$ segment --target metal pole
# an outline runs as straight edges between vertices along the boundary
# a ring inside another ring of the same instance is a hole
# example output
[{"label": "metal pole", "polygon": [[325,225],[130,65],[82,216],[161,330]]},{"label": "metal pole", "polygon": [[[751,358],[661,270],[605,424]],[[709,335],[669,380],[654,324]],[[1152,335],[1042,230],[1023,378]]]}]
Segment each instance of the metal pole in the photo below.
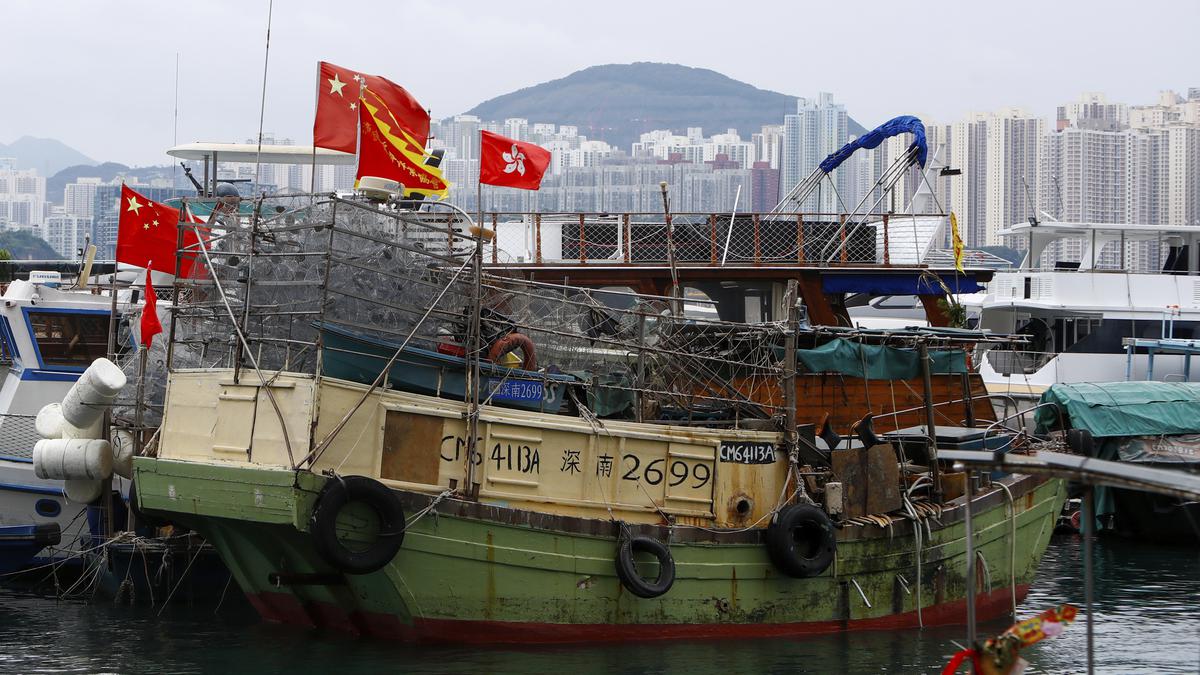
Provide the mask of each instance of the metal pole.
[{"label": "metal pole", "polygon": [[965,504],[966,556],[966,600],[967,622],[967,642],[968,648],[975,648],[977,639],[976,628],[976,587],[975,550],[973,533],[972,504],[974,493],[969,469],[966,469],[965,492],[966,500]]},{"label": "metal pole", "polygon": [[735,200],[731,214],[730,224],[727,233],[724,249],[721,260],[721,267],[725,266],[727,259],[730,243],[732,233],[736,216],[738,205],[740,198],[741,186],[739,183],[735,196]]},{"label": "metal pole", "polygon": [[1087,673],[1091,675],[1094,671],[1094,613],[1093,606],[1094,592],[1093,541],[1095,530],[1095,519],[1094,490],[1090,485],[1085,488],[1082,519],[1084,525],[1082,529],[1083,543],[1085,602],[1087,642]]},{"label": "metal pole", "polygon": [[784,369],[783,376],[785,415],[785,440],[789,449],[789,459],[792,468],[799,467],[799,456],[796,411],[797,406],[796,393],[796,380],[797,364],[796,347],[798,324],[797,298],[798,294],[798,281],[794,278],[788,280],[784,297],[786,302],[787,319],[784,346]]},{"label": "metal pole", "polygon": [[673,236],[673,230],[668,191],[668,185],[664,180],[660,185],[665,219],[667,242],[667,252],[672,284],[670,295],[672,299],[670,304],[672,315],[677,316],[682,315],[682,309],[679,302],[680,292]]},{"label": "metal pole", "polygon": [[919,353],[923,383],[923,394],[926,420],[930,473],[933,485],[935,500],[941,502],[942,490],[937,457],[935,415],[933,401],[933,393],[930,361],[927,342],[922,339],[919,344]]}]

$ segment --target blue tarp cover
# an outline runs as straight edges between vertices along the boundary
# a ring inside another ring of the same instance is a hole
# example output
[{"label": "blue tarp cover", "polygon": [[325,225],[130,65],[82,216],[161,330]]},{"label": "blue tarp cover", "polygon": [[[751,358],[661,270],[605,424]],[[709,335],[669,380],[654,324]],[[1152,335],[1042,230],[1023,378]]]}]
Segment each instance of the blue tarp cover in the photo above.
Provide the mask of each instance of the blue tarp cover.
[{"label": "blue tarp cover", "polygon": [[1038,408],[1035,414],[1038,430],[1043,431],[1056,428],[1060,410],[1068,416],[1070,428],[1088,429],[1095,438],[1175,435],[1200,433],[1200,383],[1136,381],[1126,382],[1054,384],[1044,392],[1040,402],[1057,404]]},{"label": "blue tarp cover", "polygon": [[927,157],[927,146],[925,130],[922,122],[917,117],[908,115],[897,117],[864,134],[827,157],[818,167],[827,174],[835,169],[858,149],[872,149],[877,147],[887,138],[904,133],[912,133],[913,141],[910,147],[917,147],[919,165],[924,168]]},{"label": "blue tarp cover", "polygon": [[[850,273],[848,274],[827,274],[822,277],[822,288],[826,293],[846,292],[876,295],[903,295],[942,294],[942,289],[934,280],[922,278],[921,273],[903,274],[869,273]],[[976,281],[974,273],[964,275],[939,275],[946,287],[955,293],[975,293],[983,290]]]},{"label": "blue tarp cover", "polygon": [[[846,376],[880,380],[914,379],[922,375],[919,353],[916,349],[867,344],[839,338],[811,349],[798,349],[796,353],[798,362],[804,371],[812,373],[838,373]],[[961,350],[930,350],[930,371],[934,374],[959,374],[967,372],[965,352]]]}]

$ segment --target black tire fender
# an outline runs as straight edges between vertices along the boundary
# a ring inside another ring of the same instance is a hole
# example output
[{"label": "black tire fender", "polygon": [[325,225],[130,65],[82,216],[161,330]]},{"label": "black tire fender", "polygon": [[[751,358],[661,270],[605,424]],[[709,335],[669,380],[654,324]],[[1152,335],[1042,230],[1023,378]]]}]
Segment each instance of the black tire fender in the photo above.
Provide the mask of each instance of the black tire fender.
[{"label": "black tire fender", "polygon": [[[675,563],[668,547],[658,540],[648,536],[622,536],[616,559],[616,572],[623,586],[633,594],[643,598],[656,598],[669,591],[673,584],[675,576]],[[639,575],[633,557],[635,552],[651,553],[657,559],[659,566],[658,578],[651,582]]]},{"label": "black tire fender", "polygon": [[[367,574],[379,570],[391,561],[400,550],[405,532],[405,516],[400,500],[388,487],[373,479],[361,475],[329,478],[319,495],[309,523],[309,532],[318,553],[324,561],[339,571],[348,574]],[[364,503],[378,515],[380,531],[375,541],[363,550],[351,550],[339,538],[337,532],[337,519],[343,508],[354,502]]]},{"label": "black tire fender", "polygon": [[811,504],[791,504],[779,511],[767,529],[766,544],[771,561],[779,570],[791,577],[806,578],[820,575],[832,564],[836,551],[836,537],[833,524],[823,510]]}]

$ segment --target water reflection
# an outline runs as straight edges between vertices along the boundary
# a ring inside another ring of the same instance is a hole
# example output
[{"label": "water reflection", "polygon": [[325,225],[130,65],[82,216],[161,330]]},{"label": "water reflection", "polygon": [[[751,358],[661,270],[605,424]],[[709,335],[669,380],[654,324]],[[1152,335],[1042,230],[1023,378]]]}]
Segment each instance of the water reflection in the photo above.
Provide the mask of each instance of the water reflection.
[{"label": "water reflection", "polygon": [[[796,640],[644,643],[538,648],[415,647],[261,624],[246,607],[227,603],[215,616],[210,608],[169,608],[161,617],[152,609],[114,606],[106,602],[63,602],[10,589],[0,591],[0,672],[90,673],[100,671],[139,673],[336,672],[340,675],[401,671],[411,673],[647,673],[831,673],[937,673],[962,640],[965,629],[955,628],[822,635]],[[1195,550],[1162,548],[1119,541],[1101,541],[1095,548],[1098,672],[1143,673],[1200,673],[1200,558]],[[1033,591],[1021,608],[1022,617],[1066,600],[1083,605],[1082,564],[1078,538],[1055,538],[1043,562]],[[1071,673],[1084,671],[1086,634],[1082,617],[1062,635],[1027,652],[1033,673]],[[981,635],[998,632],[1007,625],[1002,621],[980,626]]]}]

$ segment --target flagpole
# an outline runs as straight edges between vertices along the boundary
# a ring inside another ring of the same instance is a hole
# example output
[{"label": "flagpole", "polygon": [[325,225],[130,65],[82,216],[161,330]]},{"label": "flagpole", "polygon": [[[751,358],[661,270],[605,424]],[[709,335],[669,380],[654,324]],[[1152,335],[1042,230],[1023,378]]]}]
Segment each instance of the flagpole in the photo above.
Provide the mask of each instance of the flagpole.
[{"label": "flagpole", "polygon": [[[315,137],[314,135],[312,150],[311,166],[310,189],[310,202],[315,201],[317,176],[316,171],[316,152]],[[318,71],[316,95],[314,98],[314,126],[315,128],[316,112],[318,107],[321,88],[321,63],[319,60],[317,69]]]}]

